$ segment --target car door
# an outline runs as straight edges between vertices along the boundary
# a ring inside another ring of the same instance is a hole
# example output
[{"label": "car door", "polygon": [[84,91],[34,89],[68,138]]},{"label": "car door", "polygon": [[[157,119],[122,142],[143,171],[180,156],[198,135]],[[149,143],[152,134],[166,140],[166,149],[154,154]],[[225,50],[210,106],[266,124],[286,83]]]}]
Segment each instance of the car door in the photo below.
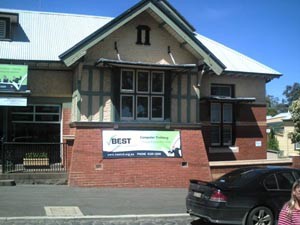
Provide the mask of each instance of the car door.
[{"label": "car door", "polygon": [[290,199],[291,193],[291,189],[295,179],[291,171],[285,171],[284,172],[280,172],[274,173],[266,177],[264,181],[265,188],[267,189],[268,197],[267,203],[275,210],[275,216],[277,217],[280,210],[285,203]]}]

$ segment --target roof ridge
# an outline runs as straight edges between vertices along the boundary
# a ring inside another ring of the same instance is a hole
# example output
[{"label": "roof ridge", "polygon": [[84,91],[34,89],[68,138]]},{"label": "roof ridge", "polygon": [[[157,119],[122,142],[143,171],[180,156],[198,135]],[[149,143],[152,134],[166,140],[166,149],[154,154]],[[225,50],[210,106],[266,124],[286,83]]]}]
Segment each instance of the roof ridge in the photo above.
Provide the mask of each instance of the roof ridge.
[{"label": "roof ridge", "polygon": [[103,18],[108,19],[112,19],[115,17],[103,16],[92,15],[84,14],[68,13],[54,12],[42,11],[28,10],[14,9],[4,8],[0,8],[0,13],[3,12],[15,12],[24,13],[41,14],[49,15],[66,16],[81,17],[92,18],[96,18],[100,19]]}]

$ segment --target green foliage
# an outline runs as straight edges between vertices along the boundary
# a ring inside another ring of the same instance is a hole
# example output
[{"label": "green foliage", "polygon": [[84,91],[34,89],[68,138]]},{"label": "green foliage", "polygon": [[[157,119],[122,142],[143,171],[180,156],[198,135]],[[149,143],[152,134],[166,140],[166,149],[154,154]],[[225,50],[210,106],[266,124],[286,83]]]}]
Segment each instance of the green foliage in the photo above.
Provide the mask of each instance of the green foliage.
[{"label": "green foliage", "polygon": [[25,154],[25,158],[48,158],[48,154],[45,152],[30,152]]},{"label": "green foliage", "polygon": [[273,116],[278,114],[279,113],[286,112],[288,109],[286,102],[283,100],[280,102],[279,98],[275,97],[271,95],[267,95],[266,97],[267,109],[267,115]]},{"label": "green foliage", "polygon": [[279,143],[276,137],[275,138],[275,133],[273,129],[271,129],[271,131],[268,135],[268,141],[267,145],[268,149],[273,150],[279,150]]},{"label": "green foliage", "polygon": [[294,132],[289,134],[290,139],[291,137],[292,143],[295,143],[300,142],[300,96],[297,100],[293,101],[293,102],[289,109],[292,116],[292,120],[294,124],[294,128],[295,128]]},{"label": "green foliage", "polygon": [[285,94],[288,104],[291,105],[293,101],[298,100],[300,97],[300,83],[295,82],[293,85],[288,85],[283,93],[284,96]]}]

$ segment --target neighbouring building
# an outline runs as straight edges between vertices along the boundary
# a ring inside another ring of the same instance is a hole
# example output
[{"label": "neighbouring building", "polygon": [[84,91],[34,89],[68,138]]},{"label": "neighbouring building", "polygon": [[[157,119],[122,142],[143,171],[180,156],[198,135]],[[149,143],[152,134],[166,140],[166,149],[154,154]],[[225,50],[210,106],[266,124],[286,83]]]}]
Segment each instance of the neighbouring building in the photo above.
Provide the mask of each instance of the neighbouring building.
[{"label": "neighbouring building", "polygon": [[[278,72],[242,54],[197,33],[192,25],[175,9],[165,0],[143,0],[115,18],[42,12],[0,9],[0,133],[4,143],[64,143],[67,147],[69,155],[65,156],[61,147],[54,149],[56,157],[50,160],[50,164],[66,159],[70,185],[75,186],[152,187],[185,187],[192,178],[211,180],[210,161],[231,160],[266,159],[266,112],[265,91],[266,83],[282,75]],[[40,156],[37,151],[44,151],[42,147],[30,154]],[[18,158],[18,164],[24,164],[24,156]],[[24,150],[22,154],[29,153]]]},{"label": "neighbouring building", "polygon": [[267,125],[269,128],[274,130],[275,136],[278,141],[279,149],[281,152],[281,156],[287,157],[285,156],[299,156],[300,147],[300,143],[292,143],[291,139],[289,138],[289,134],[293,132],[295,128],[294,129],[294,124],[291,118],[291,116],[290,112],[285,112],[287,113],[280,113],[272,117],[267,118]]}]

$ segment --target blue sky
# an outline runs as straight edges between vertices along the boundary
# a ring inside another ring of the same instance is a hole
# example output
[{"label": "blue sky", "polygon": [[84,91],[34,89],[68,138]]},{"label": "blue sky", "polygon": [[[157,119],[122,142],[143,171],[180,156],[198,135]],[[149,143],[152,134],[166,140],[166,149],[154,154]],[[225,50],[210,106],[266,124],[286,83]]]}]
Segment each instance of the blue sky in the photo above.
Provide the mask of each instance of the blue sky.
[{"label": "blue sky", "polygon": [[[291,85],[295,82],[300,82],[300,0],[211,0],[207,1],[203,0],[168,0],[195,28],[197,32],[223,44],[252,58],[276,70],[284,75],[280,78],[274,80],[267,84],[267,93],[276,97],[283,98],[282,93],[285,89],[286,85]],[[57,12],[82,14],[115,17],[135,4],[139,0],[0,0],[0,8],[20,9],[27,10]]]}]

